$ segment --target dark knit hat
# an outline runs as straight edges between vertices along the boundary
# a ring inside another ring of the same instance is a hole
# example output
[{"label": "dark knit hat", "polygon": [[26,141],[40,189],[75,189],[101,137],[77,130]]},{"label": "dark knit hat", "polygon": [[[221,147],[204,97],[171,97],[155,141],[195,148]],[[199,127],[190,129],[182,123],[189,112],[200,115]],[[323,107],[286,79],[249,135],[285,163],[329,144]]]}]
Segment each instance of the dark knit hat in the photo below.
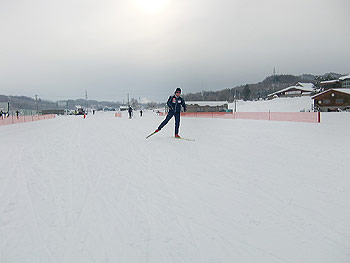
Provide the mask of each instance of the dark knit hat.
[{"label": "dark knit hat", "polygon": [[182,92],[180,87],[177,87],[174,93],[179,92],[181,93]]}]

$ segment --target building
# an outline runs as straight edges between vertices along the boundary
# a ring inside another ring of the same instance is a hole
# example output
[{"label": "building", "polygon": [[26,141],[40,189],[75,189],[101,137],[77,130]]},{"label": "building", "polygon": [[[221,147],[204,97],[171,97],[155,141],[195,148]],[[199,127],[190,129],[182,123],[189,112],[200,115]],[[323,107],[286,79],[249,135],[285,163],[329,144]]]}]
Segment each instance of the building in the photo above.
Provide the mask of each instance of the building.
[{"label": "building", "polygon": [[304,83],[298,82],[298,83],[294,85],[270,94],[268,96],[269,99],[272,99],[276,97],[287,97],[306,96],[310,96],[312,92],[313,92],[315,88],[314,84],[310,83]]},{"label": "building", "polygon": [[339,89],[330,89],[322,92],[312,97],[314,101],[314,109],[324,112],[350,110],[350,88],[345,89],[341,88]]},{"label": "building", "polygon": [[320,82],[320,87],[321,91],[324,91],[330,89],[346,88],[350,88],[350,75],[345,76],[339,78],[339,79],[323,81]]},{"label": "building", "polygon": [[2,113],[9,112],[10,108],[10,103],[8,102],[0,102],[0,111],[4,112]]},{"label": "building", "polygon": [[350,75],[348,75],[346,76],[340,77],[339,80],[341,84],[341,88],[350,88]]},{"label": "building", "polygon": [[339,79],[334,80],[322,81],[320,83],[320,90],[323,91],[331,89],[334,89],[341,88],[341,84]]},{"label": "building", "polygon": [[129,106],[127,105],[122,105],[119,107],[119,111],[127,111],[129,108]]},{"label": "building", "polygon": [[187,111],[188,112],[223,112],[228,111],[228,102],[226,101],[186,101]]},{"label": "building", "polygon": [[63,115],[65,114],[65,110],[63,109],[48,109],[46,110],[42,110],[42,115],[53,114],[59,115]]}]

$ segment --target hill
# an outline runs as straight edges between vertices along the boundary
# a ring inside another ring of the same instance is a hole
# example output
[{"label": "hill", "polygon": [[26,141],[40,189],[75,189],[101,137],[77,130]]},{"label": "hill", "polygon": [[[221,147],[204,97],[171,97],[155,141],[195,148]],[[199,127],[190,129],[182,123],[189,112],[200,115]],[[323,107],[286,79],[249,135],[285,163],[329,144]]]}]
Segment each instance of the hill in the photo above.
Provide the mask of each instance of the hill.
[{"label": "hill", "polygon": [[116,102],[89,100],[87,101],[83,99],[70,100],[54,102],[49,100],[40,99],[36,100],[32,98],[24,96],[12,96],[0,95],[0,102],[10,102],[10,110],[21,110],[34,111],[34,112],[43,110],[54,109],[65,109],[74,110],[76,105],[80,105],[84,107],[89,104],[89,107],[98,109],[98,108],[102,109],[106,107],[118,109],[121,104],[122,103]]},{"label": "hill", "polygon": [[[266,77],[263,81],[256,83],[237,86],[233,88],[216,91],[206,91],[194,93],[189,93],[184,96],[185,100],[192,101],[204,100],[205,101],[216,100],[220,101],[222,100],[232,102],[234,101],[235,93],[237,99],[252,100],[262,98],[266,98],[268,94],[272,93],[290,86],[294,85],[298,82],[305,82],[314,83],[317,87],[321,81],[326,80],[336,79],[342,76],[344,74],[332,73],[326,73],[322,75],[303,74],[299,76],[288,74],[278,75],[274,75]],[[246,92],[250,94],[246,94]]]}]

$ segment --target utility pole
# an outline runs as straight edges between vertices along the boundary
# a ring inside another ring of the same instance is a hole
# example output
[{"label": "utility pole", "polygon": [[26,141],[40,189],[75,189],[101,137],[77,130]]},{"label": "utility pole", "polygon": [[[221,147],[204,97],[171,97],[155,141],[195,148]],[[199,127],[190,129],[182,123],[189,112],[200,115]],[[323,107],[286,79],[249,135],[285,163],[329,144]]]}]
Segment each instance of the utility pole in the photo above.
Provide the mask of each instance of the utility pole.
[{"label": "utility pole", "polygon": [[204,97],[203,84],[203,79],[202,82],[202,93],[201,91],[202,95],[202,101],[204,101]]},{"label": "utility pole", "polygon": [[234,102],[234,112],[238,111],[237,110],[237,106],[236,95],[236,87],[235,89]]},{"label": "utility pole", "polygon": [[127,94],[128,106],[130,107],[129,94],[130,93]]},{"label": "utility pole", "polygon": [[38,116],[38,95],[35,95],[36,107],[36,112]]},{"label": "utility pole", "polygon": [[88,95],[87,90],[85,90],[85,94],[86,104],[86,110],[88,114]]},{"label": "utility pole", "polygon": [[41,113],[42,115],[42,101],[39,97],[40,107]]},{"label": "utility pole", "polygon": [[276,79],[276,70],[275,66],[273,70],[273,74],[272,87],[273,91],[275,91]]}]

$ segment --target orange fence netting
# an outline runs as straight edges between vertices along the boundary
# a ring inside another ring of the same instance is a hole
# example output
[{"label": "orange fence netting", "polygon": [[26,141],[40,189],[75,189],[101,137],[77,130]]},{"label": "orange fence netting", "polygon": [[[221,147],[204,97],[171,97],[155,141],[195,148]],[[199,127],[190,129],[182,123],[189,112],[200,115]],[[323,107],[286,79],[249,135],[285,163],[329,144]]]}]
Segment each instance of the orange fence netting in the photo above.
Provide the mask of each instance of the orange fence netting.
[{"label": "orange fence netting", "polygon": [[4,125],[20,123],[36,121],[40,120],[49,119],[55,118],[55,114],[48,114],[46,115],[40,115],[22,116],[15,116],[3,117],[5,116],[0,117],[0,125]]}]

